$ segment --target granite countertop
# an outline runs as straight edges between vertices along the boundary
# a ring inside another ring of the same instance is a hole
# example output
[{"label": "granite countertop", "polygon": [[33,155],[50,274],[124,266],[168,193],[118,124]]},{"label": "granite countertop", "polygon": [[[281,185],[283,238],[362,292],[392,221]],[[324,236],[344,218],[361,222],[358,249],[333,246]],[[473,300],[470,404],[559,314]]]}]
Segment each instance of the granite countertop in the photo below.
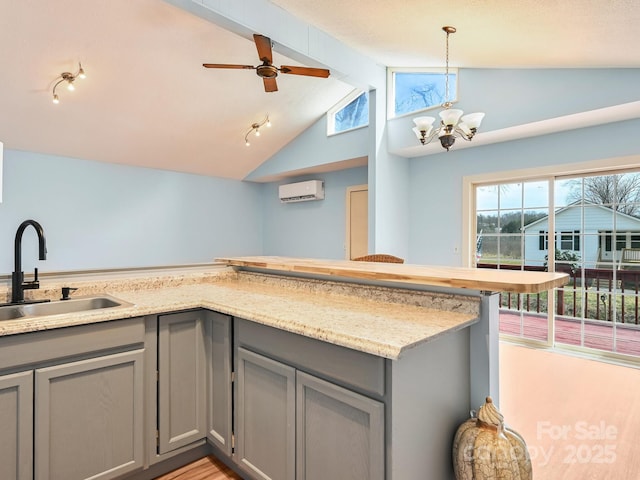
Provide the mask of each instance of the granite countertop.
[{"label": "granite countertop", "polygon": [[134,305],[67,314],[9,320],[0,322],[0,336],[24,333],[197,308],[205,308],[390,359],[399,359],[406,350],[434,339],[441,335],[464,328],[476,322],[479,315],[480,298],[391,288],[348,284],[338,282],[291,278],[265,274],[228,272],[222,275],[202,276],[186,281],[157,281],[148,283],[138,280],[129,283],[80,285],[79,295],[109,294]]}]

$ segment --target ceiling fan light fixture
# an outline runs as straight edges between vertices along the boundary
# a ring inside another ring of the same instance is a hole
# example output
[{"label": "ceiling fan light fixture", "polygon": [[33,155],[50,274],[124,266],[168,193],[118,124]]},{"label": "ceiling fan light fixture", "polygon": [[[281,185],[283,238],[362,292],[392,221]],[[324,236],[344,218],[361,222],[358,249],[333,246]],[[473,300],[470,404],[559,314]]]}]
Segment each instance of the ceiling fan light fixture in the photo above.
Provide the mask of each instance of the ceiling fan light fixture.
[{"label": "ceiling fan light fixture", "polygon": [[416,126],[412,129],[423,146],[427,144],[437,137],[440,141],[442,147],[448,151],[455,143],[456,137],[460,137],[468,141],[472,139],[476,133],[485,115],[482,111],[465,115],[462,110],[451,108],[452,104],[449,95],[449,35],[456,32],[456,28],[451,26],[445,26],[441,28],[446,34],[446,59],[445,82],[445,100],[441,106],[443,110],[439,112],[440,122],[439,126],[434,129],[432,125],[436,118],[431,117],[417,117],[413,119]]}]

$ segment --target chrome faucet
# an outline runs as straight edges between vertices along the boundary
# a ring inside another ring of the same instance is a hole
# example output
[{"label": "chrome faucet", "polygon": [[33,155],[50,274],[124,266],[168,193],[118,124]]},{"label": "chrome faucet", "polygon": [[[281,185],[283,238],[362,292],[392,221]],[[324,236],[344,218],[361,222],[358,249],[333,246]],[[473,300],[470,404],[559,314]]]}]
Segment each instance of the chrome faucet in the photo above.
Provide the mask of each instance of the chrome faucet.
[{"label": "chrome faucet", "polygon": [[37,268],[35,268],[34,275],[34,280],[29,282],[25,282],[21,264],[22,237],[25,229],[29,226],[33,226],[37,233],[39,245],[39,260],[46,260],[46,240],[42,226],[37,222],[33,220],[25,220],[19,227],[16,233],[14,250],[15,258],[15,268],[12,274],[12,298],[11,303],[25,303],[24,296],[24,290],[29,289],[38,289],[39,285]]}]

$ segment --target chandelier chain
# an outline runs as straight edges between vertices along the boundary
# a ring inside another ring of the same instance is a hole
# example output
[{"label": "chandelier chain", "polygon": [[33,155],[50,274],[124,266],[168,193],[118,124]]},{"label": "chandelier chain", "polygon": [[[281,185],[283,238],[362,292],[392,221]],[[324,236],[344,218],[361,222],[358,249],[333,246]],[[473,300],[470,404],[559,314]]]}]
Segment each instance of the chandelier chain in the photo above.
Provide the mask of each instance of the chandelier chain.
[{"label": "chandelier chain", "polygon": [[450,32],[446,30],[446,58],[445,81],[445,105],[449,103],[449,38]]}]

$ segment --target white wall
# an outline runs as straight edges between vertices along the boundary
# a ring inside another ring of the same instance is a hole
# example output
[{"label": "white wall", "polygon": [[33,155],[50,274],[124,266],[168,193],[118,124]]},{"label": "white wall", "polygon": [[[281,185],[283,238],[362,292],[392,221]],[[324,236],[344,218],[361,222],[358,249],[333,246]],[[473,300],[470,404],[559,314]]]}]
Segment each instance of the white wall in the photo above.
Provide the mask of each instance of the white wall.
[{"label": "white wall", "polygon": [[41,223],[47,237],[48,257],[45,262],[37,262],[36,234],[31,227],[24,232],[22,262],[23,270],[28,273],[37,265],[41,271],[111,268],[209,262],[216,256],[262,254],[261,186],[232,180],[110,164],[10,150],[4,150],[4,199],[0,206],[0,274],[13,272],[14,266],[14,240],[16,229],[23,220],[31,218]]}]

